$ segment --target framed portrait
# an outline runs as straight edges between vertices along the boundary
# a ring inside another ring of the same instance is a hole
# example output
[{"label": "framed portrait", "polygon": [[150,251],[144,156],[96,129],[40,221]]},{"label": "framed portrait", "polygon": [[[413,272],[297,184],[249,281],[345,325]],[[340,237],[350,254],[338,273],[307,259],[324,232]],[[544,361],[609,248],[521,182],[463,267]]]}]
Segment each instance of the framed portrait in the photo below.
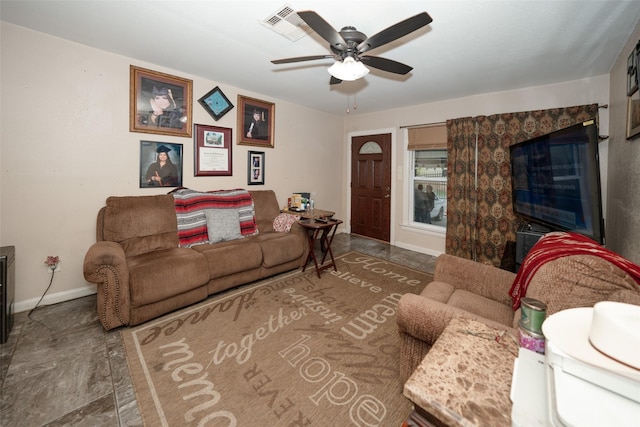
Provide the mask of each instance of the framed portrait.
[{"label": "framed portrait", "polygon": [[640,89],[640,74],[638,71],[638,66],[640,63],[640,40],[639,40],[635,48],[636,62],[635,60],[636,68],[636,84]]},{"label": "framed portrait", "polygon": [[182,186],[183,156],[183,148],[182,144],[148,141],[141,141],[140,156],[140,188],[178,187]]},{"label": "framed portrait", "polygon": [[238,144],[272,148],[274,147],[275,104],[268,102],[256,99],[238,95],[237,130],[239,134],[238,140]]},{"label": "framed portrait", "polygon": [[640,90],[636,90],[631,96],[628,96],[627,117],[627,139],[631,139],[640,134]]},{"label": "framed portrait", "polygon": [[130,65],[130,131],[148,133],[186,137],[191,137],[192,127],[192,81],[187,79],[137,67]]},{"label": "framed portrait", "polygon": [[194,127],[194,170],[195,176],[232,176],[232,129],[205,125],[196,124]]},{"label": "framed portrait", "polygon": [[638,90],[638,60],[637,54],[638,46],[637,46],[629,56],[627,63],[627,96],[631,96],[634,92]]},{"label": "framed portrait", "polygon": [[248,185],[264,185],[265,181],[264,175],[265,171],[265,153],[256,151],[248,151],[248,177],[247,181]]},{"label": "framed portrait", "polygon": [[217,121],[234,107],[234,106],[229,100],[218,86],[216,87],[203,96],[198,101],[207,112]]}]

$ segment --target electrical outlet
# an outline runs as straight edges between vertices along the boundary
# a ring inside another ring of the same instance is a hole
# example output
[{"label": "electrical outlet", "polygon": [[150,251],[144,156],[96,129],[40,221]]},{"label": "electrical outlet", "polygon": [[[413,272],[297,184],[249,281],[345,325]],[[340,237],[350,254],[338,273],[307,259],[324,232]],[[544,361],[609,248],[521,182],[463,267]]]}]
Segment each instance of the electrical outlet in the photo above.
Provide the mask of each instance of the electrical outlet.
[{"label": "electrical outlet", "polygon": [[[61,265],[59,264],[57,264],[55,268],[55,271],[56,273],[61,271]],[[52,267],[51,268],[50,266],[46,268],[48,268],[48,272],[49,274],[53,274],[54,271]]]}]

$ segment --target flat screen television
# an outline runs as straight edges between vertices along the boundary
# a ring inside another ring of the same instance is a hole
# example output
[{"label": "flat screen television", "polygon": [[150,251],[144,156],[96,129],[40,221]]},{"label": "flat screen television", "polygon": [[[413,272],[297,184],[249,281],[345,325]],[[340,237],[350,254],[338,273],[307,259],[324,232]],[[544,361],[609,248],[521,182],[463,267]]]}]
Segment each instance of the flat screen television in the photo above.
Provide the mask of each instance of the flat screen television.
[{"label": "flat screen television", "polygon": [[544,226],[556,231],[575,231],[604,245],[604,221],[602,215],[602,209],[597,126],[594,119],[575,125],[510,146],[513,209],[515,215],[527,221]]}]

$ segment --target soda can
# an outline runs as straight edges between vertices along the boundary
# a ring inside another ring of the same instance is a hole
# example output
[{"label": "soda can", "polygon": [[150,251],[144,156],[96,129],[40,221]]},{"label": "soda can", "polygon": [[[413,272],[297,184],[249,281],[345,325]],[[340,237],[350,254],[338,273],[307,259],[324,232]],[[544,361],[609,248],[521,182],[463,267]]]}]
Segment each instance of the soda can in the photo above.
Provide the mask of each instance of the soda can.
[{"label": "soda can", "polygon": [[542,334],[542,324],[545,320],[547,307],[543,302],[532,298],[525,298],[527,297],[521,299],[521,317],[522,327],[536,334]]}]

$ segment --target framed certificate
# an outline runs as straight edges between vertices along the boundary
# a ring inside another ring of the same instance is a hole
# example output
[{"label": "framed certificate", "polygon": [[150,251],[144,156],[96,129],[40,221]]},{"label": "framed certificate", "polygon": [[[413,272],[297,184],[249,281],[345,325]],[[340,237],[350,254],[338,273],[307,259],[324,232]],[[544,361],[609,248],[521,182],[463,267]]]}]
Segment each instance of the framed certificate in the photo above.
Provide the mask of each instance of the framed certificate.
[{"label": "framed certificate", "polygon": [[194,176],[232,176],[232,129],[205,125],[196,124],[194,127]]}]

